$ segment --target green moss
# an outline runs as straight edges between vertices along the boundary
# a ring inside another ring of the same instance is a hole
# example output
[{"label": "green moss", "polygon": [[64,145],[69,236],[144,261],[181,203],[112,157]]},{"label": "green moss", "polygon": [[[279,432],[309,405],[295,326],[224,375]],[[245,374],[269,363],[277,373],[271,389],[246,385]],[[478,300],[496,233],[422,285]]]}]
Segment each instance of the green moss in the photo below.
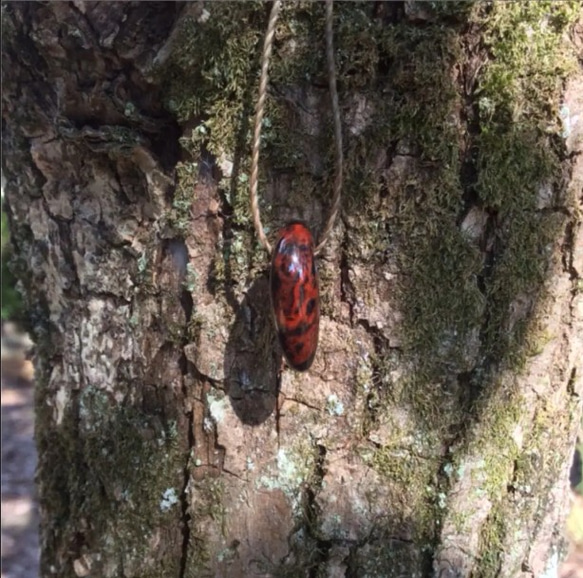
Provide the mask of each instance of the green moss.
[{"label": "green moss", "polygon": [[484,40],[491,55],[490,59],[480,78],[480,109],[482,125],[490,130],[494,128],[512,132],[516,124],[524,122],[526,126],[537,127],[545,131],[554,124],[557,129],[558,98],[564,76],[574,68],[576,62],[564,44],[562,34],[578,17],[581,5],[575,1],[557,3],[550,0],[515,3],[497,2],[483,9],[477,18],[484,27]]},{"label": "green moss", "polygon": [[[569,410],[577,403],[570,399],[568,407],[557,407],[551,402],[539,404],[532,420],[532,428],[527,435],[521,454],[516,458],[512,483],[514,489],[527,495],[547,496],[560,476],[565,463],[569,458],[563,440],[568,438],[569,432],[573,431],[573,417],[578,414]],[[535,500],[531,507],[544,512],[546,507],[545,499]],[[535,515],[525,507],[525,519],[530,519]]]},{"label": "green moss", "polygon": [[481,530],[479,549],[480,553],[475,574],[476,578],[494,578],[499,576],[500,569],[504,552],[504,540],[506,532],[506,526],[503,506],[500,504],[495,504]]},{"label": "green moss", "polygon": [[192,263],[188,263],[186,267],[186,273],[185,277],[184,284],[185,289],[191,293],[195,292],[197,290],[199,283],[199,274]]},{"label": "green moss", "polygon": [[479,254],[463,237],[450,218],[444,218],[440,225],[434,219],[435,232],[423,236],[417,230],[418,237],[407,241],[407,250],[402,256],[401,264],[407,275],[407,295],[403,297],[403,309],[407,317],[407,345],[417,351],[425,352],[426,358],[420,359],[421,371],[427,371],[429,376],[431,370],[449,371],[458,368],[462,370],[476,363],[475,355],[470,349],[472,345],[471,334],[479,328],[484,306],[484,300],[475,281],[481,266]]},{"label": "green moss", "polygon": [[[191,530],[195,533],[199,530],[197,526],[206,519],[212,519],[224,533],[224,529],[227,505],[223,497],[224,493],[224,488],[223,481],[218,478],[208,477],[192,484],[192,489],[196,498],[192,499],[190,508],[192,516]],[[196,536],[193,541],[196,542]]]},{"label": "green moss", "polygon": [[185,236],[192,221],[192,216],[191,212],[193,203],[195,199],[196,186],[198,182],[198,174],[199,170],[198,163],[194,162],[179,162],[176,166],[176,187],[172,201],[172,206],[170,211],[166,217],[168,226],[179,236]]},{"label": "green moss", "polygon": [[[233,291],[240,293],[245,284],[250,266],[250,255],[254,252],[252,227],[248,207],[248,188],[249,160],[248,147],[242,155],[242,147],[248,146],[250,121],[253,113],[252,99],[256,89],[259,56],[264,30],[264,5],[260,2],[243,4],[231,3],[216,3],[208,6],[208,18],[197,21],[193,18],[184,20],[170,62],[158,73],[163,83],[168,86],[165,105],[176,114],[179,122],[194,122],[198,124],[181,139],[181,144],[191,159],[199,158],[203,149],[215,155],[235,162],[233,175],[221,179],[219,191],[231,215],[229,228],[234,227],[233,234],[223,241],[222,252],[218,251],[213,263],[212,284],[215,291],[223,291],[225,281],[234,283]],[[171,222],[178,232],[184,232],[190,220],[188,212],[192,201],[192,191],[197,175],[185,165],[179,164],[177,175],[177,190]]]},{"label": "green moss", "polygon": [[499,499],[506,491],[515,461],[519,457],[521,450],[514,437],[514,433],[519,425],[524,405],[524,398],[520,395],[513,393],[506,396],[501,396],[497,399],[495,404],[491,404],[487,412],[482,412],[483,420],[479,430],[487,433],[477,440],[479,454],[483,457],[486,479],[482,485],[481,489],[487,492],[493,501]]},{"label": "green moss", "polygon": [[539,210],[538,202],[541,186],[556,192],[561,184],[561,149],[555,137],[560,132],[558,110],[562,81],[574,65],[574,57],[567,52],[561,36],[578,14],[578,3],[528,2],[524,3],[497,3],[481,13],[486,45],[492,56],[480,75],[478,96],[481,132],[478,141],[478,180],[476,189],[482,202],[496,212],[499,223],[496,242],[499,255],[486,286],[489,317],[485,332],[484,350],[493,358],[506,358],[519,365],[524,357],[521,351],[529,325],[525,317],[512,328],[505,323],[515,299],[527,297],[539,299],[550,255],[548,248],[558,233],[561,219]]},{"label": "green moss", "polygon": [[425,552],[423,548],[414,547],[405,540],[395,539],[396,532],[394,528],[382,528],[370,537],[367,544],[356,550],[349,558],[350,568],[355,568],[356,575],[366,578],[398,578],[406,576],[422,576],[427,567],[424,557]]},{"label": "green moss", "polygon": [[[103,560],[123,560],[124,567],[140,567],[149,552],[150,529],[164,525],[166,521],[176,520],[176,508],[180,507],[175,500],[164,500],[170,494],[180,496],[184,458],[178,446],[178,434],[175,423],[162,424],[160,420],[128,405],[112,405],[104,391],[87,388],[78,399],[78,415],[74,416],[71,409],[66,413],[59,428],[43,426],[42,422],[51,419],[46,410],[38,412],[41,436],[37,438],[42,468],[44,463],[51,464],[52,472],[44,472],[41,501],[49,506],[52,513],[50,524],[66,534],[46,533],[54,543],[46,548],[47,553],[58,551],[59,545],[86,542],[93,545],[92,554],[100,550]],[[84,468],[72,468],[69,464],[85,464]],[[69,408],[75,407],[76,403],[71,402]]]},{"label": "green moss", "polygon": [[[110,508],[117,512],[118,520],[126,523],[124,530],[130,538],[137,528],[151,526],[152,518],[160,517],[163,510],[160,505],[164,491],[176,483],[175,467],[184,463],[177,444],[176,424],[169,423],[164,426],[156,419],[128,406],[122,406],[110,418],[106,417],[111,411],[110,403],[103,393],[89,389],[83,393],[80,402],[81,435],[85,460],[102,489],[113,493],[107,497],[111,500]],[[98,511],[104,507],[98,504],[104,496],[94,495],[95,504],[88,503],[88,512]],[[125,490],[131,486],[135,495],[128,495]],[[141,472],[138,479],[135,475],[136,471]],[[109,515],[114,518],[112,510]]]},{"label": "green moss", "polygon": [[477,0],[450,0],[446,2],[442,2],[439,0],[429,0],[428,4],[433,12],[439,17],[446,17],[455,18],[461,21],[463,21],[469,17],[475,10],[475,5],[478,3]]},{"label": "green moss", "polygon": [[[563,217],[540,210],[540,190],[544,187],[555,193],[561,185],[561,146],[555,135],[559,131],[557,111],[562,80],[572,67],[573,57],[564,51],[561,36],[576,14],[575,3],[530,2],[500,3],[477,6],[471,17],[485,27],[484,40],[490,55],[477,78],[476,100],[479,106],[479,134],[475,135],[477,182],[472,187],[479,201],[494,216],[495,235],[492,264],[485,266],[479,251],[458,231],[465,185],[458,156],[458,128],[448,120],[456,117],[460,104],[452,78],[451,64],[460,47],[445,31],[437,48],[422,54],[422,44],[403,62],[416,62],[412,77],[420,82],[401,86],[398,69],[393,77],[395,101],[408,103],[392,108],[411,144],[424,157],[438,162],[424,165],[428,179],[406,184],[394,230],[398,236],[403,280],[401,295],[406,345],[417,355],[420,372],[428,382],[452,371],[463,372],[486,360],[520,367],[530,350],[529,334],[536,304],[540,299],[550,256],[549,248],[562,226]],[[513,311],[523,300],[532,304],[513,318]],[[426,86],[440,87],[422,96]],[[409,79],[410,71],[403,70],[403,80]],[[484,278],[483,287],[478,287],[478,278]]]},{"label": "green moss", "polygon": [[[396,201],[397,211],[396,216],[378,230],[376,235],[364,234],[386,250],[396,245],[403,275],[399,293],[401,309],[405,315],[403,329],[406,348],[418,355],[422,372],[449,370],[457,365],[464,365],[469,334],[479,325],[484,302],[475,282],[481,267],[479,255],[458,230],[457,221],[462,204],[463,190],[459,179],[458,132],[455,120],[459,99],[451,71],[454,64],[460,57],[460,40],[451,29],[430,25],[422,29],[404,26],[389,28],[378,41],[383,61],[390,62],[390,82],[386,82],[382,101],[375,103],[376,115],[365,137],[366,147],[357,141],[346,162],[366,167],[365,156],[371,143],[400,143],[420,159],[419,170],[409,176]],[[365,179],[362,167],[347,177],[348,206],[358,206],[367,193],[375,193],[378,188],[369,184],[374,167],[368,167]],[[366,216],[369,223],[376,223],[374,204]],[[361,193],[356,189],[362,181],[365,185]]]},{"label": "green moss", "polygon": [[204,21],[197,21],[193,18],[184,20],[176,44],[176,49],[170,62],[162,72],[168,86],[167,105],[181,122],[204,116],[204,131],[211,134],[208,143],[210,152],[219,155],[221,146],[226,150],[234,150],[236,146],[237,132],[246,108],[249,104],[249,88],[257,73],[256,60],[249,55],[258,55],[265,8],[260,1],[243,5],[219,3],[207,6],[210,16]]},{"label": "green moss", "polygon": [[368,463],[377,471],[394,494],[394,501],[401,506],[393,511],[393,516],[399,519],[410,519],[415,521],[415,527],[413,531],[413,538],[417,544],[432,543],[436,526],[443,514],[443,499],[435,483],[437,461],[420,457],[414,452],[402,448],[400,440],[396,439],[394,445],[387,444],[363,456]]},{"label": "green moss", "polygon": [[[513,224],[500,231],[499,238],[501,256],[498,260],[486,285],[486,295],[489,306],[489,320],[484,332],[486,350],[491,356],[520,362],[524,358],[521,354],[526,337],[528,326],[527,322],[534,311],[534,305],[543,295],[542,290],[551,254],[549,250],[555,237],[560,230],[562,218],[537,211],[530,207],[535,201],[536,195],[535,186],[541,180],[527,181],[522,187],[522,192],[526,188],[530,189],[530,195],[526,194],[521,206],[512,207],[514,200],[504,201],[504,223]],[[505,188],[501,185],[497,189],[503,195],[519,197],[521,193],[521,188]],[[530,309],[523,313],[514,314],[513,308],[521,306],[521,301],[526,304],[531,303]],[[515,325],[509,325],[509,319],[515,319]],[[554,167],[558,172],[558,164]],[[501,166],[500,173],[505,170]],[[547,179],[553,175],[547,174]]]}]

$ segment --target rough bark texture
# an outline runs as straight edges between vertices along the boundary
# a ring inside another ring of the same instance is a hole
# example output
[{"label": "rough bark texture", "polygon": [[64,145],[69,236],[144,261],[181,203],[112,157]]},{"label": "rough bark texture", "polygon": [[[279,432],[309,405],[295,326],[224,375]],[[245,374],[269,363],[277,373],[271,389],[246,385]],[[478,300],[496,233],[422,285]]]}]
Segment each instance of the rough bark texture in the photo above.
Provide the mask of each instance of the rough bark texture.
[{"label": "rough bark texture", "polygon": [[[247,209],[248,137],[268,7],[259,3],[74,2],[68,3],[3,3],[3,169],[19,274],[37,344],[37,440],[43,576],[475,576],[540,576],[562,552],[569,465],[581,413],[583,254],[580,209],[582,183],[581,30],[576,3],[337,3],[335,17],[339,84],[346,144],[346,179],[342,216],[319,264],[323,312],[319,350],[312,370],[302,375],[282,368],[269,313],[266,276],[267,258],[255,240]],[[271,232],[291,217],[302,217],[316,233],[325,219],[331,188],[333,154],[324,58],[323,4],[286,3],[277,30],[261,169],[262,211]]]}]

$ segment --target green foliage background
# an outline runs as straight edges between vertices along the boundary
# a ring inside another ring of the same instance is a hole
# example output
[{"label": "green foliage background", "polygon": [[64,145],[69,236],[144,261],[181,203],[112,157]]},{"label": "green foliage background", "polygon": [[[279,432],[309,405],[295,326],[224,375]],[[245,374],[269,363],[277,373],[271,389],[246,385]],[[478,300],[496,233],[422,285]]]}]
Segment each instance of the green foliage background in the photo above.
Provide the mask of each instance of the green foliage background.
[{"label": "green foliage background", "polygon": [[1,215],[1,316],[2,320],[12,319],[18,316],[21,309],[21,304],[20,295],[15,287],[16,281],[9,268],[9,262],[11,253],[10,236],[7,216],[4,206],[4,201],[2,198]]}]

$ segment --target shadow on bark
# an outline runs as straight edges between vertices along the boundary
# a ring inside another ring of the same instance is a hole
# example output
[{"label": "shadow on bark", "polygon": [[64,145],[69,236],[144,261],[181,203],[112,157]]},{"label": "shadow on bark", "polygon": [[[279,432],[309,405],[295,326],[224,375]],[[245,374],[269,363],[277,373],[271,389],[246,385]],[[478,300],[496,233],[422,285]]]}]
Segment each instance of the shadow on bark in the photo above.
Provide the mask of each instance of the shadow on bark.
[{"label": "shadow on bark", "polygon": [[279,387],[279,371],[282,357],[271,318],[268,279],[260,276],[253,284],[239,306],[229,336],[225,353],[224,370],[227,393],[236,414],[243,423],[249,425],[258,425],[264,422],[275,409]]},{"label": "shadow on bark", "polygon": [[[287,555],[275,562],[273,551],[269,552],[264,548],[258,548],[256,556],[250,559],[247,566],[239,570],[249,575],[268,575],[280,578],[290,578],[298,576],[316,576],[327,570],[329,576],[342,576],[349,578],[372,575],[400,578],[431,575],[431,556],[418,550],[414,537],[420,529],[412,518],[399,519],[388,515],[363,522],[370,527],[366,531],[357,515],[350,519],[346,519],[343,526],[344,538],[330,538],[330,520],[325,521],[323,526],[313,526],[311,522],[305,521],[289,537]],[[463,572],[452,564],[449,568],[450,575],[461,576]],[[253,536],[249,540],[256,541],[257,537]],[[436,574],[440,578],[444,574]]]}]

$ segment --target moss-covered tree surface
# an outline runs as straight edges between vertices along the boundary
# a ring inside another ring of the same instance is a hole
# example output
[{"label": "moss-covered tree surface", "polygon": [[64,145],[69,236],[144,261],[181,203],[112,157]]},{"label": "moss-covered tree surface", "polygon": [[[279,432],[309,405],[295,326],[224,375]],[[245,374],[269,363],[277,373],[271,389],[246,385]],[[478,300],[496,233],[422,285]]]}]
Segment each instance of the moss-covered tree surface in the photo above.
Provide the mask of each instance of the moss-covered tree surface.
[{"label": "moss-covered tree surface", "polygon": [[[282,365],[268,305],[268,257],[256,239],[249,210],[250,141],[262,46],[270,5],[261,2],[3,3],[3,174],[13,247],[12,271],[17,276],[37,345],[36,405],[43,576],[164,577],[244,576],[305,577],[542,576],[562,555],[568,469],[581,417],[583,240],[581,230],[582,167],[582,16],[579,2],[335,2],[335,47],[345,149],[342,214],[319,261],[322,315],[319,350],[312,369],[300,375]],[[328,215],[335,167],[325,56],[323,2],[285,2],[277,25],[262,138],[259,193],[262,217],[270,237],[290,218],[303,218],[317,235]]]}]

